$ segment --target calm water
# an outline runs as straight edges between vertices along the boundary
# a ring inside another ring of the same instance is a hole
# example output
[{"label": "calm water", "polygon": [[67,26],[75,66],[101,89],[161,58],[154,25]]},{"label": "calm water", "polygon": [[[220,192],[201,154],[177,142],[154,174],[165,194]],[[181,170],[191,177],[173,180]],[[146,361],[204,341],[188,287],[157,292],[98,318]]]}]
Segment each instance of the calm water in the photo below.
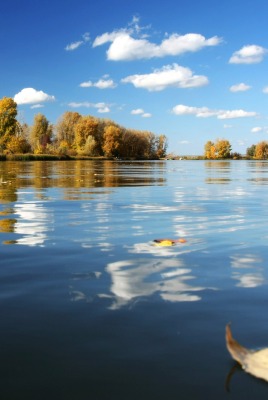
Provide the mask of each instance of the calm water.
[{"label": "calm water", "polygon": [[[263,399],[268,397],[268,384],[236,369],[228,380],[228,374],[235,365],[226,350],[224,337],[225,325],[231,320],[234,336],[247,347],[268,347],[268,312],[267,270],[268,162],[240,161],[95,162],[91,161],[49,162],[1,162],[0,167],[0,341],[1,346],[0,381],[0,398],[4,400],[77,400],[226,399]],[[187,239],[173,247],[155,247],[152,240],[165,237]]]}]

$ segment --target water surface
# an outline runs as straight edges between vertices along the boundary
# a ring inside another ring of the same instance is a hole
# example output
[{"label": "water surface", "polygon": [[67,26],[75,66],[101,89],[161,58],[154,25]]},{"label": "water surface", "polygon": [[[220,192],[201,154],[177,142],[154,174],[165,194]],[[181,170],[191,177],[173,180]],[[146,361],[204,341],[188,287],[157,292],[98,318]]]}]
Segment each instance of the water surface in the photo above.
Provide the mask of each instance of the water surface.
[{"label": "water surface", "polygon": [[[267,290],[267,265],[268,163],[256,161],[160,161],[154,162],[70,161],[50,162],[0,162],[0,300],[1,330],[0,396],[5,400],[58,399],[68,400],[145,399],[264,399],[268,392],[268,384],[250,376],[238,368],[228,377],[229,373],[235,365],[226,350],[224,338],[225,324],[231,320],[234,335],[247,347],[268,347]],[[166,238],[183,238],[187,241],[171,247],[155,247],[153,239]]]}]

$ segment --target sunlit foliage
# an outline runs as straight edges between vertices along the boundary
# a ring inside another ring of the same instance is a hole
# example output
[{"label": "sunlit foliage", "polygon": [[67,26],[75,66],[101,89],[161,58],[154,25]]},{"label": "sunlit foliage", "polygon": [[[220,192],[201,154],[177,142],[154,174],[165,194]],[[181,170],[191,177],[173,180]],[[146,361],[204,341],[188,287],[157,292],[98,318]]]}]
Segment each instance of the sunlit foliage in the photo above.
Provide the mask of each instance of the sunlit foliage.
[{"label": "sunlit foliage", "polygon": [[17,119],[16,121],[17,111],[17,105],[12,98],[4,97],[0,100],[0,152],[4,151],[8,142],[11,138],[16,133]]},{"label": "sunlit foliage", "polygon": [[257,144],[255,149],[254,158],[259,159],[267,159],[268,157],[268,142],[266,141],[262,141]]},{"label": "sunlit foliage", "polygon": [[49,143],[51,143],[52,138],[53,128],[52,126],[44,115],[40,113],[38,113],[34,118],[34,123],[30,131],[30,138],[31,146],[35,154],[42,154],[46,152],[46,148]]},{"label": "sunlit foliage", "polygon": [[211,141],[206,142],[205,147],[205,151],[204,155],[206,159],[226,159],[231,157],[231,145],[229,141],[224,139],[217,139],[215,143]]}]

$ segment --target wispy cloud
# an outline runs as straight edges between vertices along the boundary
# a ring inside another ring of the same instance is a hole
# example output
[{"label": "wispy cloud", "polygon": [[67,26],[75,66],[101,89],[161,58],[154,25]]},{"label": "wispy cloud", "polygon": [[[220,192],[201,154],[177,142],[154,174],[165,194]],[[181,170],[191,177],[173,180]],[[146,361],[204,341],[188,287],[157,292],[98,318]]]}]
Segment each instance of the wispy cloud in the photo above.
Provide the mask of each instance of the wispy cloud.
[{"label": "wispy cloud", "polygon": [[102,78],[95,82],[90,81],[82,82],[79,86],[84,88],[95,87],[99,89],[112,89],[116,87],[117,86],[115,82],[112,79]]},{"label": "wispy cloud", "polygon": [[39,91],[33,88],[24,88],[18,93],[14,96],[14,100],[18,105],[27,104],[43,103],[44,102],[55,101],[55,97],[51,95],[49,95],[42,91],[41,90]]},{"label": "wispy cloud", "polygon": [[68,51],[73,51],[77,49],[82,45],[90,41],[90,37],[89,33],[86,33],[82,35],[82,40],[76,41],[69,44],[65,47],[65,50]]},{"label": "wispy cloud", "polygon": [[216,110],[210,109],[206,107],[192,107],[184,105],[176,105],[172,110],[173,113],[177,115],[193,115],[200,118],[216,117],[219,119],[232,119],[236,118],[255,117],[258,115],[256,112],[249,112],[241,109],[237,110]]},{"label": "wispy cloud", "polygon": [[244,83],[240,83],[232,86],[231,86],[229,90],[232,92],[241,92],[248,91],[252,87]]},{"label": "wispy cloud", "polygon": [[235,52],[234,52],[229,61],[229,63],[238,64],[250,64],[259,63],[263,61],[264,57],[267,52],[267,49],[263,48],[262,46],[254,45],[248,45],[243,47],[239,50]]},{"label": "wispy cloud", "polygon": [[194,75],[192,71],[188,68],[180,66],[177,64],[173,64],[171,65],[166,65],[160,69],[156,69],[151,73],[147,74],[139,75],[138,74],[129,76],[121,80],[121,82],[126,83],[131,83],[137,88],[141,88],[146,89],[150,91],[161,91],[169,87],[184,88],[190,88],[203,86],[208,84],[208,79],[206,76],[198,75]]},{"label": "wispy cloud", "polygon": [[254,133],[258,133],[264,130],[264,128],[260,127],[255,127],[251,129],[251,132]]},{"label": "wispy cloud", "polygon": [[176,33],[171,34],[163,39],[159,45],[148,40],[147,35],[141,33],[142,29],[138,23],[138,19],[129,27],[104,33],[101,35],[96,37],[93,43],[93,48],[107,43],[111,43],[107,51],[107,60],[122,61],[141,59],[148,59],[169,56],[177,56],[189,52],[196,52],[206,47],[216,46],[222,42],[222,39],[216,36],[206,39],[203,35],[196,33],[189,33],[184,35],[180,35]]},{"label": "wispy cloud", "polygon": [[96,108],[99,113],[107,113],[111,111],[110,109],[110,105],[103,102],[96,103],[84,102],[70,102],[68,105],[73,108]]},{"label": "wispy cloud", "polygon": [[268,94],[268,86],[267,86],[263,88],[263,93]]}]

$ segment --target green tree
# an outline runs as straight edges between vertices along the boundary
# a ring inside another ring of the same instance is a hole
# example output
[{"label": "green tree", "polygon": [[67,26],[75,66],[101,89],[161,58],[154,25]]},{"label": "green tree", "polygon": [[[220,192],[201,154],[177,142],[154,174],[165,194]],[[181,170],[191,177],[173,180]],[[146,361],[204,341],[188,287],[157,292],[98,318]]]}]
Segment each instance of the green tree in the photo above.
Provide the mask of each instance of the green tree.
[{"label": "green tree", "polygon": [[4,97],[0,100],[0,152],[4,150],[5,149],[8,142],[11,138],[16,133],[17,119],[16,121],[17,111],[17,104],[12,98]]},{"label": "green tree", "polygon": [[253,158],[255,154],[256,146],[254,143],[252,146],[251,144],[251,146],[247,148],[246,153],[246,154],[248,157],[252,157]]},{"label": "green tree", "polygon": [[34,123],[31,129],[30,134],[30,142],[33,150],[36,154],[45,152],[48,144],[51,143],[53,131],[53,126],[52,126],[44,115],[40,113],[38,113],[34,118]]}]

